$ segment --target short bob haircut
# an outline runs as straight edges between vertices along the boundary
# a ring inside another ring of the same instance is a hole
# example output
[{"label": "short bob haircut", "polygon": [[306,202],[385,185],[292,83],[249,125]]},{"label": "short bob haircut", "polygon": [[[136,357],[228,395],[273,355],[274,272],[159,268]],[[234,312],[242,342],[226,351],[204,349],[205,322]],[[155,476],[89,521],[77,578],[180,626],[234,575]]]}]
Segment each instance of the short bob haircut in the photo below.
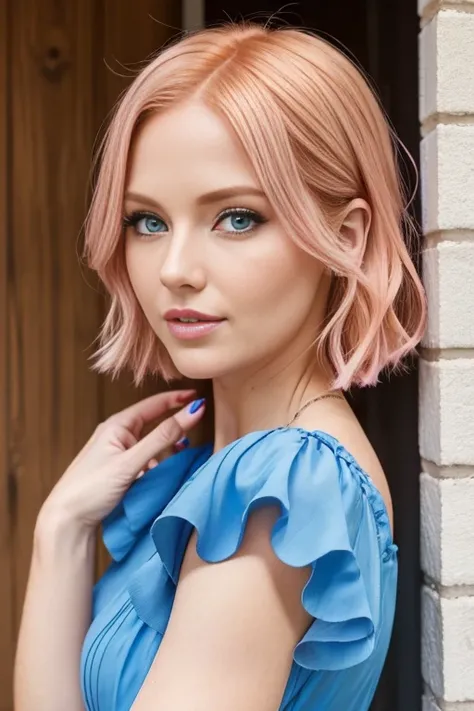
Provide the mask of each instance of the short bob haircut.
[{"label": "short bob haircut", "polygon": [[[111,296],[111,307],[102,326],[94,369],[116,375],[126,366],[132,369],[137,386],[147,374],[159,374],[166,382],[182,377],[147,321],[131,287],[125,264],[122,219],[128,158],[136,129],[149,116],[191,99],[199,99],[227,121],[245,149],[264,192],[289,238],[329,269],[333,276],[324,324],[315,324],[315,348],[328,358],[334,375],[333,388],[374,385],[383,367],[400,368],[403,357],[415,349],[423,334],[426,312],[424,291],[403,239],[415,233],[408,215],[397,163],[396,144],[385,115],[363,75],[351,61],[329,43],[309,33],[291,28],[270,29],[254,24],[233,24],[198,31],[170,44],[139,73],[118,104],[101,146],[98,178],[85,228],[85,255],[91,268],[96,270]],[[355,197],[366,200],[372,212],[364,253],[356,255],[340,234],[341,215]]]}]

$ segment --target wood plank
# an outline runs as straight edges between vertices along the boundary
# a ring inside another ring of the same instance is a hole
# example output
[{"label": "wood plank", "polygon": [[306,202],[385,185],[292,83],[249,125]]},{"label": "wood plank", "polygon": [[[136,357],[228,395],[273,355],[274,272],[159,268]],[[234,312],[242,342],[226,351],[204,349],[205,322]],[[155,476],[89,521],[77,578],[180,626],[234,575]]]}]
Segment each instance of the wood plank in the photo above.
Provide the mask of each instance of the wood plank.
[{"label": "wood plank", "polygon": [[9,115],[9,86],[8,77],[9,41],[8,7],[5,1],[0,6],[0,392],[3,396],[0,408],[0,567],[1,573],[0,596],[1,633],[0,638],[0,710],[11,711],[13,704],[11,685],[14,647],[12,567],[10,503],[14,497],[14,490],[11,486],[9,448],[8,407],[9,389],[8,364],[8,266],[9,210],[8,188],[9,184]]},{"label": "wood plank", "polygon": [[[96,81],[97,111],[97,124],[102,123],[122,92],[131,81],[150,55],[156,52],[170,36],[180,31],[181,15],[181,3],[171,0],[136,0],[132,4],[126,0],[103,0],[102,30],[103,32],[101,45],[103,49],[102,61],[97,65]],[[164,383],[150,378],[138,389],[134,386],[131,373],[125,371],[113,382],[109,376],[100,376],[100,419],[104,419],[113,413],[142,398],[163,388]],[[103,547],[99,543],[98,554],[97,576],[106,568],[109,559]],[[104,319],[108,306],[107,298],[102,303],[102,313]]]},{"label": "wood plank", "polygon": [[105,105],[101,109],[107,112],[115,102],[120,94],[152,55],[156,53],[168,40],[181,32],[181,3],[174,0],[136,0],[132,3],[127,0],[104,0],[104,31],[102,72],[98,77],[104,92]]},{"label": "wood plank", "polygon": [[[101,90],[96,93],[104,98],[99,108],[104,119],[120,95],[152,54],[156,53],[169,38],[181,30],[181,4],[172,0],[163,0],[158,3],[154,0],[137,0],[133,3],[122,0],[103,0],[104,5],[103,42],[103,61],[101,70],[97,75]],[[114,383],[108,378],[101,381],[102,405],[102,416],[106,417],[133,402],[163,388],[163,383],[149,379],[141,388],[135,389],[130,373],[123,373]],[[105,300],[103,306],[106,314],[107,304]],[[135,28],[133,32],[129,32],[131,27]]]},{"label": "wood plank", "polygon": [[10,420],[13,434],[17,501],[13,531],[13,543],[16,597],[15,619],[18,624],[29,564],[32,534],[37,512],[54,483],[90,435],[97,421],[98,405],[97,375],[91,373],[87,359],[99,325],[99,302],[94,280],[78,263],[77,242],[85,214],[91,150],[94,137],[93,52],[94,0],[15,0],[12,27],[12,111],[13,115],[12,162],[13,173],[11,298],[13,305],[10,339],[12,369],[9,375],[12,391]]}]

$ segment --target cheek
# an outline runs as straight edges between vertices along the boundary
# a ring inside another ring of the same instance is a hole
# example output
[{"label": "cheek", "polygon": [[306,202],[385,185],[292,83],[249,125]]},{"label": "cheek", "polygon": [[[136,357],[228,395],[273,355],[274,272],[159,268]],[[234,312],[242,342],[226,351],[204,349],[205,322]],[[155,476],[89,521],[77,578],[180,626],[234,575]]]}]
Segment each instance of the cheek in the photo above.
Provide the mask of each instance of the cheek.
[{"label": "cheek", "polygon": [[243,305],[257,323],[261,315],[270,313],[281,312],[285,313],[298,311],[303,313],[312,303],[317,290],[320,274],[317,263],[313,260],[308,261],[291,250],[274,250],[261,255],[254,255],[246,261],[245,267],[234,268],[233,288],[235,292],[234,303]]},{"label": "cheek", "polygon": [[315,333],[324,309],[324,304],[320,302],[319,295],[324,296],[321,291],[323,268],[319,262],[283,237],[279,238],[273,235],[272,245],[259,254],[254,253],[247,261],[247,268],[241,270],[241,288],[236,292],[234,303],[242,305],[243,342],[253,344],[253,348],[259,351],[277,351],[306,333],[310,339]]},{"label": "cheek", "polygon": [[133,247],[127,246],[125,250],[125,263],[129,279],[133,290],[146,315],[149,316],[148,309],[149,304],[153,303],[156,299],[153,293],[153,288],[156,292],[158,281],[154,276],[156,270],[152,260],[146,258],[143,250],[134,249]]}]

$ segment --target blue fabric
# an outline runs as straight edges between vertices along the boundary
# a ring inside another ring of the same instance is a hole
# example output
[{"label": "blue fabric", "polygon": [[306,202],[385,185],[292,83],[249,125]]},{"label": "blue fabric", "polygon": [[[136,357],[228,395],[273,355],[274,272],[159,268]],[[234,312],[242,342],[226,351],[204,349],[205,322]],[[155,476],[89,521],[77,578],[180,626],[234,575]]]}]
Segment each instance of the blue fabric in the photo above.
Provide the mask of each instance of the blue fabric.
[{"label": "blue fabric", "polygon": [[364,711],[368,709],[381,673],[390,640],[395,605],[397,574],[397,549],[392,540],[386,508],[380,494],[352,456],[338,441],[324,432],[285,427],[250,433],[212,455],[212,444],[184,450],[161,463],[135,483],[103,524],[104,541],[114,561],[94,588],[93,620],[84,643],[81,664],[81,681],[87,711],[129,711],[158,650],[169,619],[183,557],[193,528],[197,529],[197,553],[209,563],[225,560],[234,554],[242,540],[248,515],[255,507],[278,503],[281,511],[271,533],[272,550],[284,563],[296,567],[310,565],[313,570],[301,596],[302,604],[315,620],[295,647],[291,669],[279,711]]}]

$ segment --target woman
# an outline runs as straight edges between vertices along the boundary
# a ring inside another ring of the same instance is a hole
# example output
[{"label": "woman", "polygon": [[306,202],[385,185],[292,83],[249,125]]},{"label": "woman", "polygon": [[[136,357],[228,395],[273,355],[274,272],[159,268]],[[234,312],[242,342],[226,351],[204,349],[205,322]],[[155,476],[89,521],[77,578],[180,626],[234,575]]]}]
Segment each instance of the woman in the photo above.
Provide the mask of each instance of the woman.
[{"label": "woman", "polygon": [[[426,319],[423,290],[404,244],[402,228],[407,223],[390,132],[379,105],[359,72],[343,55],[322,40],[294,29],[271,30],[249,24],[201,31],[168,47],[141,72],[120,102],[103,145],[101,167],[86,230],[86,253],[112,296],[96,367],[114,374],[129,365],[139,384],[147,372],[173,379],[211,380],[215,416],[213,442],[189,448],[186,436],[204,417],[207,404],[191,390],[177,390],[147,398],[102,423],[51,492],[37,519],[32,564],[16,659],[15,689],[16,711],[163,711],[277,711],[363,711],[369,707],[386,656],[394,613],[397,570],[390,495],[381,465],[342,394],[353,385],[372,386],[385,366],[395,367],[418,344]],[[113,563],[92,591],[94,535],[100,522]],[[164,421],[143,437],[143,428],[166,414]],[[175,443],[177,454],[162,456]]]}]

